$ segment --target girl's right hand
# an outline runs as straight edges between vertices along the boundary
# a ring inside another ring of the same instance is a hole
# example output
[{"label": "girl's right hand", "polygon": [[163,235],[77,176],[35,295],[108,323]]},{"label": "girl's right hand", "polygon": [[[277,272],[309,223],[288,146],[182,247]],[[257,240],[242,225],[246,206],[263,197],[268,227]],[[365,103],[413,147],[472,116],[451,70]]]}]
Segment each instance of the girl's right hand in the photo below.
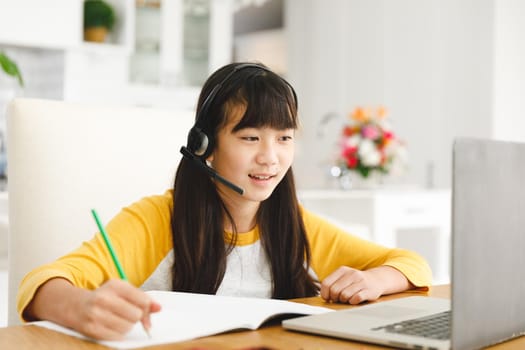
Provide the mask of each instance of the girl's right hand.
[{"label": "girl's right hand", "polygon": [[154,302],[146,293],[123,280],[113,279],[108,281],[99,288],[93,291],[85,291],[84,297],[79,300],[78,309],[72,311],[74,314],[76,310],[75,325],[75,329],[84,334],[93,338],[110,340],[121,339],[139,320],[148,331],[151,326],[150,313],[158,312],[161,308],[159,304]]},{"label": "girl's right hand", "polygon": [[29,320],[49,320],[61,325],[75,330],[91,338],[103,340],[120,340],[139,320],[147,330],[151,327],[150,314],[160,311],[161,306],[150,298],[148,294],[125,281],[114,279],[108,281],[96,290],[87,290],[73,286],[70,282],[62,278],[53,278],[41,286],[37,291],[33,299],[24,312],[24,319]]}]

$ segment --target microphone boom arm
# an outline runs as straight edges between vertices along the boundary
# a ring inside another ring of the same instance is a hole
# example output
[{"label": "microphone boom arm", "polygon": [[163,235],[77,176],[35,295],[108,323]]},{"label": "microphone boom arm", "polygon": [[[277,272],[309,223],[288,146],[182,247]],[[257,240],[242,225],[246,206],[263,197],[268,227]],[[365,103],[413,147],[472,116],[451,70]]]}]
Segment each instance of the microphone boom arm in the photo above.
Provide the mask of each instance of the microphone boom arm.
[{"label": "microphone boom arm", "polygon": [[187,158],[203,170],[210,176],[228,187],[243,196],[244,190],[237,186],[224,178],[218,174],[215,170],[208,166],[193,154],[183,145],[180,150],[183,156]]}]

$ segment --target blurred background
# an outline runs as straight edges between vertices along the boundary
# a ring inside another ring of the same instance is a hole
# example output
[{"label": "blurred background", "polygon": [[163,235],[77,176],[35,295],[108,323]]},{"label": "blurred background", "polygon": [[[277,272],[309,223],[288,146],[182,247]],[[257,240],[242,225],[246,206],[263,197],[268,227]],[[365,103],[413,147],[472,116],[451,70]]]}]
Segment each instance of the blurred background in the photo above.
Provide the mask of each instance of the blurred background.
[{"label": "blurred background", "polygon": [[[348,115],[358,107],[384,107],[388,112],[389,123],[406,148],[407,165],[402,173],[381,178],[381,185],[404,189],[386,200],[392,217],[396,206],[406,202],[406,220],[393,223],[388,229],[398,230],[398,240],[387,244],[406,246],[421,251],[440,272],[439,281],[448,281],[447,250],[450,203],[451,153],[454,138],[463,136],[525,141],[525,2],[516,0],[104,0],[111,10],[97,19],[97,11],[108,11],[90,7],[82,0],[0,0],[0,53],[9,59],[23,78],[23,83],[7,71],[10,66],[3,63],[0,72],[0,175],[2,181],[0,212],[0,258],[7,260],[7,204],[8,182],[5,178],[5,138],[5,106],[14,97],[36,97],[87,103],[137,106],[152,108],[194,109],[200,87],[208,75],[220,66],[235,61],[256,61],[264,63],[287,79],[297,90],[302,125],[298,137],[298,149],[294,169],[302,199],[312,207],[355,230],[374,238],[384,214],[372,204],[363,217],[342,222],[354,204],[356,213],[363,205],[363,198],[376,203],[383,200],[379,191],[361,191],[358,199],[348,191],[342,194],[340,181],[333,172],[342,126],[348,122]],[[107,34],[103,38],[90,37],[86,31],[91,24],[107,28]],[[416,240],[426,223],[431,230],[422,243]],[[432,234],[440,237],[423,247]],[[348,208],[335,216],[335,208]],[[5,284],[0,278],[0,296]]]},{"label": "blurred background", "polygon": [[525,4],[518,0],[325,0],[107,0],[114,10],[114,23],[103,43],[86,42],[83,37],[83,0],[0,0],[0,49],[16,62],[24,78],[23,88],[8,75],[0,74],[0,103],[2,110],[12,96],[38,97],[97,103],[124,104],[162,108],[181,107],[194,108],[199,88],[209,73],[224,64],[240,60],[261,61],[291,81],[298,92],[302,124],[301,145],[296,164],[296,174],[301,188],[316,188],[330,186],[329,165],[341,123],[355,106],[384,106],[397,133],[406,143],[410,161],[409,168],[402,177],[391,181],[434,187],[450,187],[450,154],[452,139],[457,136],[475,136],[519,140],[525,139],[524,103],[525,67],[525,26],[522,22]]}]

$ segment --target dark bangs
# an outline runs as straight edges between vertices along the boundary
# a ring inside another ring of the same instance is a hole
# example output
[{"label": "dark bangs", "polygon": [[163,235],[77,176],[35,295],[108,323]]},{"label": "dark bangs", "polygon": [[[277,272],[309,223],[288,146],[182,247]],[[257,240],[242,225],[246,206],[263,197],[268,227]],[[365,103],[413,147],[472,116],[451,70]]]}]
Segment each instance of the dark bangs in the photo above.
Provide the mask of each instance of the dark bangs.
[{"label": "dark bangs", "polygon": [[229,108],[233,107],[232,105],[242,105],[246,106],[245,113],[239,122],[233,129],[234,132],[245,128],[253,128],[266,127],[279,130],[290,129],[298,129],[298,123],[296,102],[293,94],[289,86],[280,78],[272,75],[265,72],[264,74],[248,79],[232,98],[228,102]]}]

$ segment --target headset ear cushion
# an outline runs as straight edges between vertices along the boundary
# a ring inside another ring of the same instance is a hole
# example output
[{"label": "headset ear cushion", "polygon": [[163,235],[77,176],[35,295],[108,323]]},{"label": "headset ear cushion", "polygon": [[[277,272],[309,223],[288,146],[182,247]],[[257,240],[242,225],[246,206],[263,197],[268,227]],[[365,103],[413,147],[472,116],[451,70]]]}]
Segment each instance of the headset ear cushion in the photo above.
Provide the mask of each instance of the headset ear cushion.
[{"label": "headset ear cushion", "polygon": [[207,151],[209,143],[208,137],[200,128],[196,127],[192,127],[188,135],[187,143],[187,147],[191,152],[197,156],[201,157],[205,155]]}]

